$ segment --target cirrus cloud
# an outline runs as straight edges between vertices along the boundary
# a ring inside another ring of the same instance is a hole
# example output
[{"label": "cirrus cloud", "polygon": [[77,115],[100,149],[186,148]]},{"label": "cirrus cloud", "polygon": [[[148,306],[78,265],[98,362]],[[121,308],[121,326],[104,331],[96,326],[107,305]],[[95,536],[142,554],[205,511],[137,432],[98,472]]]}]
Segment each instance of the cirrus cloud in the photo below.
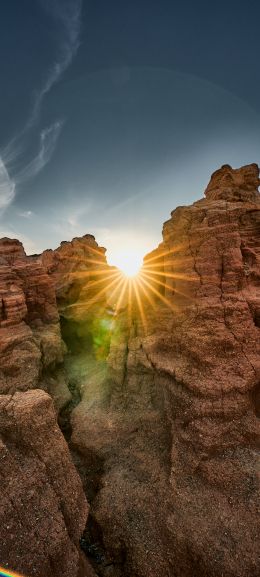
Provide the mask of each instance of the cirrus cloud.
[{"label": "cirrus cloud", "polygon": [[5,164],[0,156],[0,214],[9,206],[15,197],[15,193],[16,185],[14,181],[10,176]]},{"label": "cirrus cloud", "polygon": [[31,113],[21,132],[13,137],[0,153],[0,216],[14,200],[17,192],[17,186],[35,177],[46,165],[50,160],[53,154],[63,126],[63,121],[57,120],[40,131],[40,142],[38,154],[15,175],[13,168],[14,162],[18,157],[22,157],[27,147],[27,135],[38,122],[44,98],[59,80],[71,63],[79,48],[80,40],[82,0],[39,0],[43,9],[48,11],[59,27],[57,54],[55,61],[51,66],[44,82],[40,89],[36,90]]}]

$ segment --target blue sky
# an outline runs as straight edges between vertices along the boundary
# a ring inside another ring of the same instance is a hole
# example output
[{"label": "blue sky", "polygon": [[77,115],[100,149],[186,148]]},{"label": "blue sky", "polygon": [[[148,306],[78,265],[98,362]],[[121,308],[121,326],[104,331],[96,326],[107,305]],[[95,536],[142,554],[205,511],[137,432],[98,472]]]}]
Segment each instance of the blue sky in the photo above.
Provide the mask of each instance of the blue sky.
[{"label": "blue sky", "polygon": [[99,244],[107,246],[109,262],[117,264],[117,257],[123,247],[127,254],[136,251],[142,256],[160,242],[162,224],[176,206],[190,203],[201,197],[212,172],[225,162],[235,166],[259,161],[260,127],[258,60],[259,56],[258,39],[259,3],[253,0],[249,3],[236,1],[212,3],[187,0],[183,2],[134,0],[130,2],[95,0],[28,0],[24,2],[10,0],[2,9],[0,25],[0,52],[1,74],[0,97],[0,235],[21,238],[28,252],[39,252],[46,248],[54,248],[63,240],[88,233],[94,234]]}]

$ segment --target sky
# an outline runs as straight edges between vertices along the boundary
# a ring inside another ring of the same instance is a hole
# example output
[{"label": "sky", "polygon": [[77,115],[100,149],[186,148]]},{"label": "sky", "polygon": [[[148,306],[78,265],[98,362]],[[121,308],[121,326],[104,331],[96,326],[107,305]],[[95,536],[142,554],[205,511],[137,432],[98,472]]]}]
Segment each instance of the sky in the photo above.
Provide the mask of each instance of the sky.
[{"label": "sky", "polygon": [[109,264],[116,264],[135,253],[141,261],[144,254],[156,247],[161,240],[162,225],[176,206],[190,204],[201,197],[213,171],[227,163],[235,167],[260,160],[260,120],[259,31],[260,5],[258,1],[220,0],[214,3],[197,0],[130,0],[14,0],[10,0],[2,5],[0,27],[0,235],[22,240],[28,254],[57,247],[61,241],[86,234],[93,234],[100,245],[106,247]]}]

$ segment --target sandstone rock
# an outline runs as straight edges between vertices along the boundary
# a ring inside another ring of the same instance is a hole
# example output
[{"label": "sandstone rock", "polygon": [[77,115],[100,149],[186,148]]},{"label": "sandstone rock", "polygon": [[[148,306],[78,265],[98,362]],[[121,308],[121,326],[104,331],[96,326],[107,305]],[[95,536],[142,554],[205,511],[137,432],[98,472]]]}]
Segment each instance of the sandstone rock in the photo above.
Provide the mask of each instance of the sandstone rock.
[{"label": "sandstone rock", "polygon": [[13,393],[17,390],[25,390],[36,387],[42,372],[62,362],[64,347],[60,335],[59,318],[54,287],[52,282],[45,269],[38,263],[31,260],[25,255],[22,245],[19,241],[4,238],[0,240],[0,355],[1,359],[0,372],[0,393]]},{"label": "sandstone rock", "polygon": [[5,237],[1,239],[0,248],[0,255],[2,262],[11,265],[16,261],[20,259],[24,259],[26,255],[22,244],[20,241],[11,239]]},{"label": "sandstone rock", "polygon": [[[57,299],[60,307],[66,307],[75,303],[79,304],[82,300],[85,304],[105,285],[102,282],[102,272],[108,269],[105,256],[105,249],[98,246],[93,235],[86,235],[80,238],[75,238],[70,242],[62,242],[59,248],[55,250],[46,250],[40,257],[40,261],[46,268],[55,283]],[[94,285],[94,291],[91,290]]]},{"label": "sandstone rock", "polygon": [[22,393],[16,393],[12,396],[0,396],[0,492],[1,496],[0,519],[0,551],[1,565],[8,570],[14,570],[29,577],[59,577],[63,575],[67,577],[77,577],[77,575],[92,576],[92,570],[86,563],[83,574],[81,556],[79,549],[79,540],[84,529],[88,513],[88,507],[78,475],[72,463],[67,446],[56,422],[56,418],[51,399],[44,391],[35,390]]},{"label": "sandstone rock", "polygon": [[78,351],[91,345],[95,331],[93,327],[97,318],[106,317],[106,310],[108,303],[108,291],[110,282],[116,283],[115,279],[116,271],[107,265],[104,248],[99,247],[92,235],[86,235],[81,238],[75,238],[70,242],[62,242],[59,248],[55,250],[48,250],[38,257],[38,261],[46,268],[55,285],[58,309],[60,314],[63,337],[70,352]]},{"label": "sandstone rock", "polygon": [[[47,269],[55,284],[63,334],[69,346],[79,344],[66,359],[65,365],[71,384],[72,398],[63,385],[63,369],[59,372],[60,386],[55,390],[56,379],[49,384],[59,409],[65,407],[64,421],[72,408],[70,423],[66,423],[71,452],[80,472],[85,491],[91,502],[91,520],[87,528],[96,548],[96,539],[105,555],[99,555],[97,573],[102,576],[125,577],[255,577],[260,575],[258,548],[259,524],[259,459],[260,306],[259,299],[260,271],[259,168],[254,164],[236,170],[226,165],[213,174],[204,198],[191,206],[177,208],[163,227],[163,242],[143,260],[142,285],[130,305],[108,311],[107,281],[113,272],[107,267],[103,250],[88,236],[65,243],[56,251],[46,251],[42,256],[26,259],[22,247],[5,238],[0,248],[1,324],[0,339],[1,370],[4,377],[4,391],[26,387],[24,377],[27,373],[29,383],[36,383],[42,366],[51,367],[59,357],[59,333]],[[11,518],[16,519],[11,534],[18,537],[19,545],[15,550],[9,534],[8,542],[17,562],[15,568],[32,574],[35,545],[42,540],[45,575],[63,573],[81,577],[91,575],[87,562],[78,552],[78,540],[86,519],[81,490],[69,463],[68,468],[75,491],[69,494],[64,478],[68,454],[48,410],[49,397],[42,392],[34,391],[0,398],[0,427],[5,455],[11,455],[6,467],[1,467],[4,483],[10,478]],[[21,532],[22,501],[31,512],[31,500],[34,508],[25,522],[26,531]],[[5,516],[2,523],[4,552],[8,556],[6,529]],[[39,488],[40,499],[35,503],[31,485]],[[38,508],[42,522],[39,531],[35,516]],[[8,493],[4,493],[4,515],[7,511]],[[32,542],[27,560],[22,556]],[[42,498],[44,479],[48,487]],[[34,280],[30,286],[27,282],[31,273]]]},{"label": "sandstone rock", "polygon": [[258,188],[260,183],[259,176],[259,169],[257,164],[251,164],[238,169],[232,169],[232,167],[228,165],[224,165],[212,175],[209,185],[206,189],[205,194],[208,200],[247,201],[257,201],[258,193]]},{"label": "sandstone rock", "polygon": [[95,462],[102,462],[102,474],[92,501],[92,515],[101,530],[106,549],[111,553],[120,575],[144,577],[222,577],[244,577],[260,575],[260,567],[257,546],[259,531],[259,489],[257,448],[259,444],[259,393],[260,371],[259,308],[260,208],[258,188],[260,172],[255,164],[238,170],[225,166],[214,174],[204,199],[188,207],[178,207],[163,227],[163,241],[158,248],[146,257],[143,272],[145,291],[141,291],[142,312],[136,301],[132,311],[132,323],[122,312],[114,326],[106,375],[91,370],[91,379],[85,378],[81,387],[82,401],[72,413],[72,446],[92,468],[95,476]]},{"label": "sandstone rock", "polygon": [[259,444],[258,408],[255,401],[260,380],[259,298],[260,274],[260,249],[259,240],[260,226],[259,169],[255,164],[235,170],[225,166],[214,174],[206,193],[207,199],[174,211],[170,220],[164,226],[162,243],[158,256],[165,250],[164,261],[160,268],[165,280],[172,279],[172,294],[167,287],[164,294],[174,311],[170,321],[164,324],[164,330],[152,330],[153,334],[143,340],[143,347],[155,370],[157,383],[165,392],[165,405],[172,430],[171,512],[168,516],[167,524],[172,551],[172,566],[178,567],[176,575],[218,575],[238,576],[257,575],[260,571],[257,549],[259,486],[256,448]]}]

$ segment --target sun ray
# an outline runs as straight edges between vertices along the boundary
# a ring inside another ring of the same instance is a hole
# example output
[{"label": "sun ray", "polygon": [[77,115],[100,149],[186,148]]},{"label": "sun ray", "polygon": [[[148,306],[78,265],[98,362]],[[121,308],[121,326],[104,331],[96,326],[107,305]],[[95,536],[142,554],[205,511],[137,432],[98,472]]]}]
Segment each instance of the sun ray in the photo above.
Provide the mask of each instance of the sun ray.
[{"label": "sun ray", "polygon": [[133,286],[132,279],[129,279],[128,286],[128,323],[129,327],[132,321],[132,316],[133,294]]},{"label": "sun ray", "polygon": [[140,288],[143,293],[144,293],[145,297],[148,301],[152,308],[155,310],[156,306],[155,302],[153,301],[151,296],[143,285],[142,282],[142,276],[140,275],[141,276],[137,278],[136,281]]},{"label": "sun ray", "polygon": [[[115,326],[115,321],[117,313],[124,295],[124,285],[121,291],[120,295],[115,308],[113,312],[113,320],[111,324],[110,329],[108,333],[111,337],[111,335]],[[115,293],[119,290],[120,286],[124,283],[126,287],[127,283],[127,279],[123,278],[121,278],[120,283],[118,286],[116,286],[110,296],[111,297],[113,301],[113,297]],[[102,317],[107,308],[107,302],[106,302],[103,307],[100,308],[99,312],[99,316]]]},{"label": "sun ray", "polygon": [[120,279],[120,275],[111,274],[105,278],[103,277],[96,280],[89,280],[89,284],[91,288],[98,285],[99,284],[103,283],[110,280],[111,279],[118,280]]},{"label": "sun ray", "polygon": [[[105,281],[110,280],[110,278],[120,277],[120,274],[117,272],[118,273],[112,272],[111,271],[106,274],[108,275],[102,275],[102,277],[97,280],[88,279],[91,284],[91,286],[95,286],[94,285]],[[79,274],[76,273],[72,275],[69,275],[69,279],[70,278],[75,276],[76,279],[84,279],[85,277],[89,277],[89,274],[83,274],[81,273]],[[90,276],[101,276],[100,274],[94,274]],[[64,283],[65,284],[66,284],[65,280]]]},{"label": "sun ray", "polygon": [[147,322],[144,311],[140,296],[137,285],[135,280],[133,280],[133,287],[136,297],[138,307],[140,312],[141,318],[145,333],[147,333]]},{"label": "sun ray", "polygon": [[156,278],[155,280],[151,275],[143,272],[142,274],[142,278],[144,276],[147,280],[151,281],[151,280],[163,287],[166,288],[172,292],[173,294],[176,293],[179,295],[183,296],[188,299],[191,299],[192,301],[192,297],[189,294],[179,290],[179,288],[173,287],[165,282]]},{"label": "sun ray", "polygon": [[[98,271],[92,275],[89,274],[89,272],[82,271],[78,272],[75,272],[67,274],[69,275],[64,274],[60,275],[60,281],[58,285],[59,289],[67,285],[68,279],[74,279],[78,280],[82,279],[87,278],[91,284],[93,287],[95,282],[97,284],[108,280],[111,278],[119,277],[120,275],[119,271],[107,271],[105,274],[102,270],[102,274]],[[98,276],[102,276],[102,278],[98,280],[94,281],[88,277],[90,277],[91,276],[95,277]]]},{"label": "sun ray", "polygon": [[158,269],[161,267],[165,268],[167,266],[173,266],[173,262],[175,267],[180,264],[181,265],[183,266],[184,261],[186,264],[188,261],[193,262],[194,259],[191,257],[183,257],[179,258],[175,258],[170,260],[165,260],[165,258],[162,262],[152,263],[150,264],[145,262],[142,268],[147,268],[151,267],[154,269]]},{"label": "sun ray", "polygon": [[99,276],[98,275],[115,274],[120,274],[120,271],[116,270],[116,269],[111,271],[110,269],[106,269],[102,270],[98,269],[90,269],[89,272],[89,274],[94,276],[95,275]]},{"label": "sun ray", "polygon": [[149,269],[145,267],[144,266],[143,272],[147,272],[155,275],[160,276],[171,278],[188,281],[192,281],[197,280],[197,277],[194,276],[194,277],[183,274],[177,273],[171,273],[155,271],[153,269]]},{"label": "sun ray", "polygon": [[[99,302],[101,316],[103,311],[112,307],[111,313],[115,318],[120,311],[126,310],[129,328],[132,323],[135,313],[139,314],[145,333],[147,329],[147,309],[146,301],[154,311],[160,301],[173,311],[177,308],[164,292],[166,290],[173,294],[178,294],[190,299],[189,295],[175,287],[171,286],[170,279],[182,281],[189,281],[198,280],[194,276],[180,272],[172,272],[170,268],[174,260],[174,265],[183,263],[177,253],[186,245],[179,246],[144,259],[144,265],[137,274],[133,276],[129,275],[116,267],[112,268],[105,263],[94,258],[86,258],[84,263],[93,265],[88,270],[80,271],[73,271],[69,274],[71,279],[83,279],[82,298],[67,307],[87,311]],[[92,252],[101,256],[98,252],[91,248]],[[84,278],[87,279],[84,288]],[[97,289],[93,295],[92,289]],[[93,296],[87,298],[88,293]],[[169,270],[164,270],[166,266]],[[90,291],[88,292],[88,282]],[[102,303],[103,296],[105,297]]]},{"label": "sun ray", "polygon": [[[120,275],[120,281],[118,285],[114,288],[112,292],[109,296],[109,300],[111,301],[111,306],[113,306],[113,314],[115,318],[117,314],[124,296],[126,285],[127,287],[128,280],[122,275]],[[99,311],[103,314],[107,307],[107,303],[105,303],[105,305]],[[116,297],[116,293],[119,292],[120,289],[120,293],[118,298]],[[114,304],[114,300],[115,302],[117,304]]]},{"label": "sun ray", "polygon": [[113,280],[96,294],[91,301],[92,302],[86,301],[82,302],[78,301],[67,306],[66,308],[71,308],[81,306],[81,307],[90,308],[99,300],[99,298],[117,283],[120,276],[119,274],[118,277]]},{"label": "sun ray", "polygon": [[155,280],[152,275],[144,272],[143,271],[141,279],[143,277],[145,277],[148,281],[150,280],[151,282],[151,280],[157,284],[172,291],[175,289],[170,285],[163,281],[156,278]]},{"label": "sun ray", "polygon": [[[119,284],[116,285],[112,292],[108,297],[108,301],[110,301],[112,302],[114,298],[114,296],[124,282],[125,279],[119,275],[117,275],[119,276],[115,279],[100,291],[97,293],[96,298],[93,299],[94,302],[95,300],[95,304],[99,299],[101,294],[102,296],[105,291],[106,294],[108,290],[111,289],[119,280]],[[107,305],[107,304],[107,302],[103,308],[104,311]]]},{"label": "sun ray", "polygon": [[161,300],[173,311],[175,312],[176,311],[176,307],[174,307],[174,305],[156,289],[146,280],[143,278],[142,277],[142,282],[144,282],[149,289]]},{"label": "sun ray", "polygon": [[159,248],[158,253],[159,254],[153,255],[155,256],[149,257],[149,256],[144,258],[144,264],[149,263],[153,261],[157,260],[163,257],[167,256],[171,254],[175,254],[186,249],[190,247],[189,242],[182,244],[162,252],[161,253]]},{"label": "sun ray", "polygon": [[[125,295],[126,290],[128,283],[129,282],[127,278],[123,279],[122,278],[123,284],[123,286],[120,292],[120,294],[115,307],[114,312],[115,316],[117,314],[120,308],[122,302]],[[118,289],[120,287],[117,287],[117,291]]]},{"label": "sun ray", "polygon": [[69,262],[67,263],[73,262],[71,263],[76,264],[79,262],[83,263],[82,262],[90,264],[94,263],[100,266],[108,267],[109,266],[104,259],[100,258],[100,260],[83,256],[77,258],[77,257],[69,255],[63,255],[63,262]]},{"label": "sun ray", "polygon": [[[116,278],[115,278],[115,274],[109,274],[111,275],[105,278],[107,279],[102,278],[98,280],[94,281],[90,281],[90,285],[91,289],[95,286],[111,279],[115,279],[116,280],[115,281],[120,278],[120,273],[117,273]],[[63,283],[58,285],[59,290],[60,289],[66,286],[66,282],[64,281]],[[73,303],[72,305],[68,305],[66,308],[73,306],[73,304],[75,304],[76,307],[78,303]],[[110,284],[106,286],[105,289],[106,291],[110,286]]]}]

